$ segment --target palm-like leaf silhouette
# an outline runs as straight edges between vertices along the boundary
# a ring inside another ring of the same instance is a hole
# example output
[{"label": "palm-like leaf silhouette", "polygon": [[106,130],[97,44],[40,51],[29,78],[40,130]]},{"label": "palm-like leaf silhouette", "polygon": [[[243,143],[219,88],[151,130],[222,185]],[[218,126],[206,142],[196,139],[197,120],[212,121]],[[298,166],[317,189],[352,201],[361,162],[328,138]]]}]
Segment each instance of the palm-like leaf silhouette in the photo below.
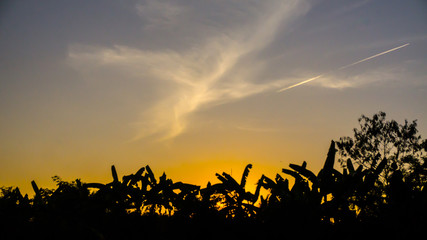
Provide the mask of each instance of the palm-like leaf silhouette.
[{"label": "palm-like leaf silhouette", "polygon": [[202,190],[206,198],[211,198],[213,195],[213,199],[221,204],[220,211],[222,213],[229,218],[241,218],[254,217],[257,211],[257,207],[253,205],[257,201],[260,192],[261,184],[258,184],[255,193],[248,192],[245,188],[247,178],[252,167],[249,163],[245,168],[241,179],[240,184],[230,175],[224,172],[221,175],[217,173],[216,176],[221,182],[221,183],[210,185],[205,189]]},{"label": "palm-like leaf silhouette", "polygon": [[165,214],[170,215],[177,210],[182,210],[183,201],[190,199],[189,195],[195,197],[199,187],[191,184],[185,184],[181,182],[173,183],[173,180],[167,178],[165,172],[157,181],[151,168],[148,165],[141,168],[134,174],[123,176],[123,181],[119,181],[116,169],[112,165],[112,170],[113,182],[107,184],[91,183],[85,184],[86,187],[99,189],[94,196],[102,201],[107,211],[131,212],[147,214],[151,215],[156,214],[160,215]]}]

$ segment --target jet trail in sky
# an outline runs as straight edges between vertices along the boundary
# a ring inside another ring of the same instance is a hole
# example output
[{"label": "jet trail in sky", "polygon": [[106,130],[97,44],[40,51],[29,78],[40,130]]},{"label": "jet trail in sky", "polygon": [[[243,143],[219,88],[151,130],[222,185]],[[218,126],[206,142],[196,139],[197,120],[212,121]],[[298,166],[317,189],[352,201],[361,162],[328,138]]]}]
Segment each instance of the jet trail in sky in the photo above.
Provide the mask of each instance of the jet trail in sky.
[{"label": "jet trail in sky", "polygon": [[377,57],[399,49],[405,47],[409,45],[409,43],[407,43],[403,45],[389,50],[383,52],[372,56],[358,61],[348,65],[344,66],[338,69],[341,70],[355,65],[369,60]]},{"label": "jet trail in sky", "polygon": [[315,77],[309,79],[298,83],[288,87],[280,89],[278,92],[280,92],[293,88],[306,83],[313,81],[323,76],[325,74],[320,74],[322,75],[319,75]]},{"label": "jet trail in sky", "polygon": [[[380,56],[397,50],[407,46],[411,44],[410,43],[406,43],[406,44],[399,46],[383,52],[377,54],[363,59],[350,64],[344,66],[337,69],[338,70],[342,70],[347,68],[358,64],[372,59]],[[302,85],[315,80],[333,71],[330,71],[330,72],[322,74],[304,81],[298,83],[291,86],[280,89],[278,92],[282,92],[289,89]]]}]

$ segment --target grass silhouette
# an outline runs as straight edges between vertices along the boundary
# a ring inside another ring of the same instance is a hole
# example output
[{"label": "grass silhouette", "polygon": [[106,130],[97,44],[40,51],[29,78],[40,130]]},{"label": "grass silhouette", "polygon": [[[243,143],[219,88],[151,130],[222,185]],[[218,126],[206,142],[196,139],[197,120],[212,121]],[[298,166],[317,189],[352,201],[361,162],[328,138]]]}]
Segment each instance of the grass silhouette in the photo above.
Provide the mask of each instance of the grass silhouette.
[{"label": "grass silhouette", "polygon": [[[253,239],[282,238],[357,239],[362,237],[401,238],[421,236],[423,228],[427,226],[426,161],[426,143],[424,139],[416,159],[410,159],[418,163],[417,169],[413,170],[406,164],[391,163],[404,160],[395,158],[391,160],[384,157],[379,161],[369,163],[369,167],[363,164],[354,165],[354,159],[348,157],[341,172],[334,168],[336,160],[336,143],[332,140],[323,168],[316,174],[307,168],[306,161],[301,165],[291,164],[273,179],[263,175],[258,181],[255,193],[248,192],[245,187],[252,165],[247,165],[239,182],[227,173],[215,174],[220,182],[215,184],[208,183],[205,188],[191,184],[173,181],[164,173],[157,179],[148,165],[131,174],[119,178],[115,166],[111,167],[112,181],[108,183],[83,183],[78,179],[71,182],[62,181],[58,176],[52,177],[57,184],[57,189],[42,189],[32,180],[35,196],[31,198],[22,195],[18,188],[2,187],[0,199],[0,239],[44,238],[49,239]],[[267,196],[260,196],[261,188],[268,191]],[[292,187],[286,177],[292,177],[295,181]]]}]

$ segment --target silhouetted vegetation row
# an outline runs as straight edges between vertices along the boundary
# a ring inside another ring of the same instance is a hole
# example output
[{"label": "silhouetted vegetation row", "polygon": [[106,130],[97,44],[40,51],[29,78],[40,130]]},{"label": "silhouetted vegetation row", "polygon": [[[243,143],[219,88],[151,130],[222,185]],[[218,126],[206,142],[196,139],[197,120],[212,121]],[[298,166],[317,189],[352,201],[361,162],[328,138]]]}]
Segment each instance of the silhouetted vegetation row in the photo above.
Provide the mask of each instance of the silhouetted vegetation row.
[{"label": "silhouetted vegetation row", "polygon": [[[55,175],[56,189],[42,189],[33,181],[34,197],[23,196],[17,188],[2,186],[0,200],[0,239],[16,239],[30,237],[42,237],[50,239],[78,238],[89,239],[143,239],[147,238],[170,239],[255,239],[300,237],[355,239],[361,237],[394,237],[422,236],[422,228],[426,226],[427,199],[426,188],[426,176],[427,142],[417,134],[416,121],[400,125],[393,121],[386,121],[384,113],[380,112],[371,118],[363,116],[359,119],[360,129],[354,129],[354,137],[345,137],[336,142],[332,140],[323,168],[316,174],[309,170],[305,161],[302,165],[291,164],[273,178],[262,175],[257,183],[255,192],[247,191],[245,187],[252,165],[247,165],[239,182],[227,173],[215,174],[220,182],[203,187],[171,180],[164,174],[157,179],[148,165],[129,175],[119,178],[115,166],[111,167],[112,181],[106,184],[98,183],[83,183],[79,179],[67,183]],[[336,157],[341,166],[341,171],[334,168]],[[267,190],[267,196],[260,195],[261,188]],[[288,177],[294,180],[291,186]]]}]

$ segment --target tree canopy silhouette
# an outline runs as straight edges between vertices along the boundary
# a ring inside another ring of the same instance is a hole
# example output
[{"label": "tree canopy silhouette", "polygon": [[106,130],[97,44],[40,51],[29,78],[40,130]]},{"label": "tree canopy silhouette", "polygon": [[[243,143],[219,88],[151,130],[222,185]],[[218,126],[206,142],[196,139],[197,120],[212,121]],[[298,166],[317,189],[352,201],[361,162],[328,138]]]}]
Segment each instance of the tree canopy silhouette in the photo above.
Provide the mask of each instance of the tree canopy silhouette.
[{"label": "tree canopy silhouette", "polygon": [[385,165],[380,177],[384,184],[388,183],[390,174],[397,170],[401,172],[406,180],[414,183],[416,187],[421,187],[426,183],[427,163],[427,139],[423,140],[418,133],[416,120],[409,122],[405,120],[404,124],[400,124],[393,120],[386,120],[386,113],[381,112],[374,114],[371,119],[363,114],[359,119],[359,129],[353,129],[354,137],[341,137],[337,143],[339,160],[343,167],[347,169],[361,166],[365,169],[374,170],[383,160]]}]

